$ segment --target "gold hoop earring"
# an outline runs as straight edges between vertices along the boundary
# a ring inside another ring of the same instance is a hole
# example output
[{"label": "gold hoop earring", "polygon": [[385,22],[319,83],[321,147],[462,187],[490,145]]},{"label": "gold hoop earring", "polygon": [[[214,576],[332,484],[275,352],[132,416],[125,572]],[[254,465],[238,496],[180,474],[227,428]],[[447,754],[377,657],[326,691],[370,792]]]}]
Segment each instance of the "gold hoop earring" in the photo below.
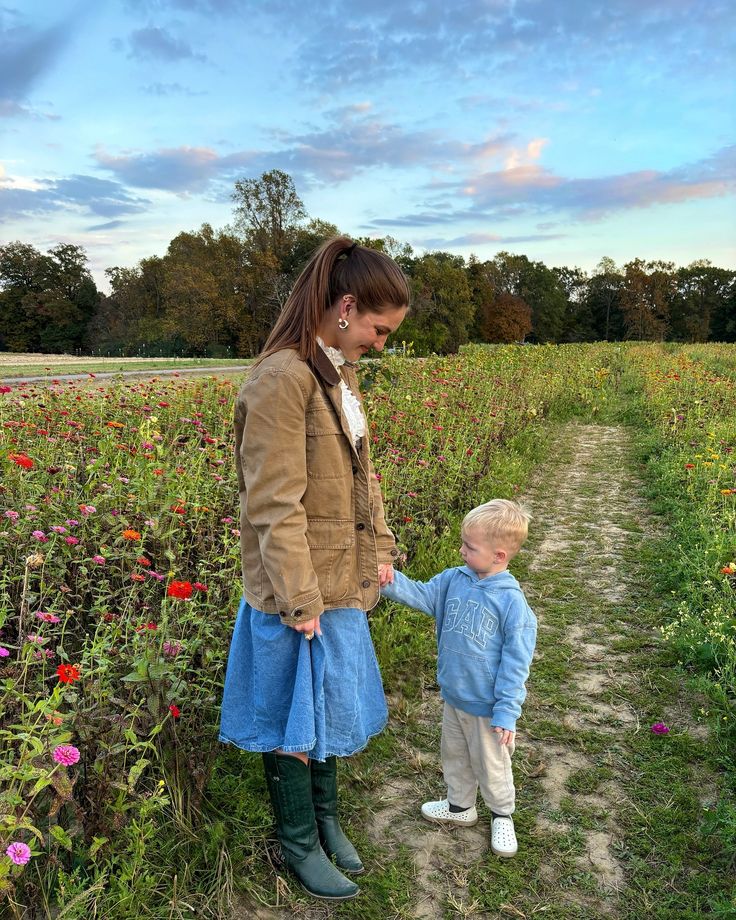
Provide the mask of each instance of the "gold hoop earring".
[{"label": "gold hoop earring", "polygon": [[339,329],[344,330],[349,327],[349,323],[347,319],[341,317],[338,319],[337,324]]}]

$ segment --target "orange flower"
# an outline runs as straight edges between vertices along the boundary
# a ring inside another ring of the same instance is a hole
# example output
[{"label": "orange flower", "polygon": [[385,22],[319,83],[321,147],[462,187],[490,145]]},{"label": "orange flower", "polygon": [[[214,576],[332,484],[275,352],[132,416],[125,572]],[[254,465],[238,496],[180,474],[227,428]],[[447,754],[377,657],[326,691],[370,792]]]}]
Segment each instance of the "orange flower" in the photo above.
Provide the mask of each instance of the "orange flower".
[{"label": "orange flower", "polygon": [[121,423],[113,421],[109,421],[106,426],[112,428],[117,429],[121,429],[125,427],[125,425]]},{"label": "orange flower", "polygon": [[141,539],[141,533],[135,530],[131,529],[124,530],[122,535],[124,539],[131,541],[137,541]]}]

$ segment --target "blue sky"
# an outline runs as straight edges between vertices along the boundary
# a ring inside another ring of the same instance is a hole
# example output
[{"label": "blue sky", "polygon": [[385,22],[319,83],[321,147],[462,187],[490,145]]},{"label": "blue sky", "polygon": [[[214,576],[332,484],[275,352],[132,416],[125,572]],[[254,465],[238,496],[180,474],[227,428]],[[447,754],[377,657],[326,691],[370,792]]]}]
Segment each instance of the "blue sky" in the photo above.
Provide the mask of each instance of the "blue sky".
[{"label": "blue sky", "polygon": [[104,269],[164,252],[173,235],[208,222],[218,229],[231,221],[233,182],[277,167],[291,174],[309,213],[356,235],[392,235],[420,251],[440,249],[489,259],[500,250],[522,253],[547,264],[593,268],[601,257],[667,259],[682,265],[703,257],[723,267],[736,267],[736,13],[730,0],[427,0],[415,3],[384,0],[361,4],[283,0],[97,0],[96,4],[65,0],[0,1],[0,241],[21,240],[44,250],[60,241],[84,245],[96,280],[104,287]]}]

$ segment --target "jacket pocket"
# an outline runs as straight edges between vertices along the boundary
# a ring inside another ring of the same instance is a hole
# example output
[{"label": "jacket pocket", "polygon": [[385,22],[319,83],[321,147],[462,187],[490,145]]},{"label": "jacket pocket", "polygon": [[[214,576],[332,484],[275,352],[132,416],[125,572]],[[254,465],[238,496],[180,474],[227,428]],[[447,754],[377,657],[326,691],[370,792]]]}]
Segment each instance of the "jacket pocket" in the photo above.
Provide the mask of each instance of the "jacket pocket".
[{"label": "jacket pocket", "polygon": [[316,480],[331,480],[343,478],[351,469],[352,462],[350,445],[332,408],[325,407],[307,411],[306,419],[306,461],[308,476]]},{"label": "jacket pocket", "polygon": [[348,594],[352,575],[355,569],[354,555],[355,551],[355,535],[354,524],[351,520],[331,519],[309,519],[307,529],[307,541],[313,566],[323,600],[327,604],[341,599]]}]

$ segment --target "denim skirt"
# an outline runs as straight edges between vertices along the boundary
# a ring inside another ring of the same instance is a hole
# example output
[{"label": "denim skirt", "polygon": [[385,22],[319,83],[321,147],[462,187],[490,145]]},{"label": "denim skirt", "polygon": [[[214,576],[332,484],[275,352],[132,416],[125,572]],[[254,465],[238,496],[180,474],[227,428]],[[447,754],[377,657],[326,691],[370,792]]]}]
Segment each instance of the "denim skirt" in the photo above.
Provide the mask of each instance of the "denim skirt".
[{"label": "denim skirt", "polygon": [[322,761],[333,755],[344,757],[360,751],[387,723],[387,707],[379,670],[365,612],[355,608],[343,608],[325,611],[320,620],[322,634],[308,640],[300,633],[281,623],[278,616],[255,610],[242,598],[229,651],[221,714],[220,740],[248,751],[265,752],[280,749],[287,752],[305,752],[310,758]]}]

